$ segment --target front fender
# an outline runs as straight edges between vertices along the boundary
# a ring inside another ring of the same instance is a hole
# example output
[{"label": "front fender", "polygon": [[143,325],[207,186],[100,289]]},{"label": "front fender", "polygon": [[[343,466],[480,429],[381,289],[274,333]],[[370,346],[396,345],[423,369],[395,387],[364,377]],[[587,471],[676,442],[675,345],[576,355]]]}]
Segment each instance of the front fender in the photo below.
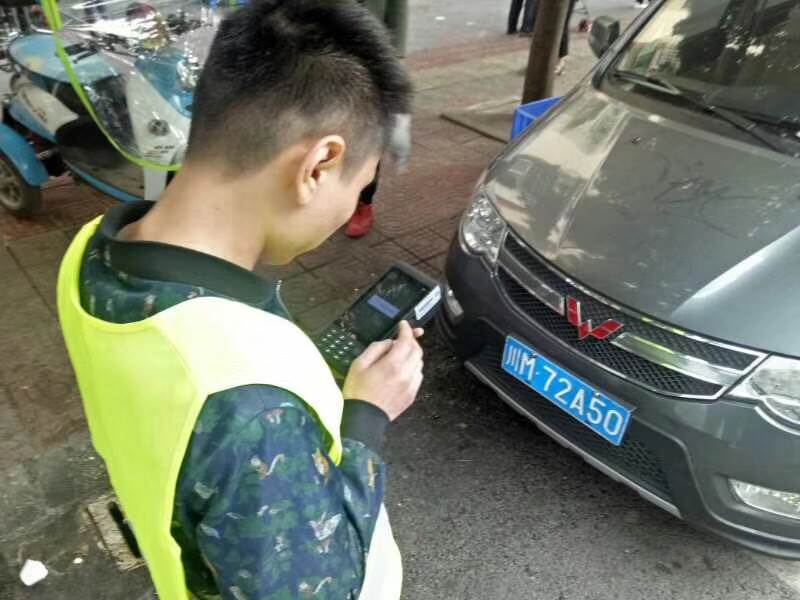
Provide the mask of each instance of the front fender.
[{"label": "front fender", "polygon": [[43,164],[39,160],[30,144],[16,131],[0,122],[0,151],[16,168],[24,180],[33,187],[39,187],[48,180],[49,176]]}]

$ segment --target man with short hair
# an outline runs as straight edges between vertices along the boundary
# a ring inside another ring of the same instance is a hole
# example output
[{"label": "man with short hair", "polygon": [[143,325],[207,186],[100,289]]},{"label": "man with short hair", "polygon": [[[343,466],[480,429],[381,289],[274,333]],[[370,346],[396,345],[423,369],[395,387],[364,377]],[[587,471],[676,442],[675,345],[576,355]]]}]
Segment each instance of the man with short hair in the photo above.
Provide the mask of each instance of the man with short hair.
[{"label": "man with short hair", "polygon": [[253,274],[259,260],[279,266],[316,247],[347,221],[391,137],[396,115],[410,111],[411,86],[385,35],[365,9],[350,1],[261,0],[239,9],[221,24],[195,93],[191,132],[185,163],[157,203],[120,204],[81,231],[66,254],[59,276],[59,315],[93,437],[162,600],[186,600],[190,597],[262,600],[301,598],[398,600],[402,576],[400,558],[384,509],[385,469],[380,456],[386,427],[412,404],[422,381],[422,351],[416,340],[423,333],[403,323],[396,340],[374,343],[353,365],[340,391],[314,344],[291,322],[280,298],[279,284]]}]

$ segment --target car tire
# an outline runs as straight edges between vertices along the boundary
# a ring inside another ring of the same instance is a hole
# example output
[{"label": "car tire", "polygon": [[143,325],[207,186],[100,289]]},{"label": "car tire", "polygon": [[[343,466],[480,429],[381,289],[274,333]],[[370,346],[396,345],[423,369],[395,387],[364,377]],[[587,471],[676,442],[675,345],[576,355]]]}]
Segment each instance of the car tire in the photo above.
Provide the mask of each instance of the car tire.
[{"label": "car tire", "polygon": [[12,214],[18,217],[32,217],[40,211],[42,204],[41,188],[30,186],[21,175],[16,167],[6,156],[0,155],[0,205]]}]

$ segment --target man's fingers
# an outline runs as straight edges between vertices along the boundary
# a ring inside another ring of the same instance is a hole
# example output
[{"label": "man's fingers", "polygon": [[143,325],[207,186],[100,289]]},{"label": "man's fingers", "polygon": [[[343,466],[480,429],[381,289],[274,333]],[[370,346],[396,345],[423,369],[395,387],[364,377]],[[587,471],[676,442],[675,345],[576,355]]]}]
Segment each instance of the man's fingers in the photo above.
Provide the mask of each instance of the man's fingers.
[{"label": "man's fingers", "polygon": [[396,340],[385,340],[371,344],[354,362],[354,366],[360,369],[368,368],[382,359],[387,359],[397,363],[400,369],[417,366],[422,356],[422,350],[416,339],[425,333],[421,328],[413,329],[407,321],[402,321],[399,325]]},{"label": "man's fingers", "polygon": [[404,320],[399,323],[398,329],[397,341],[402,342],[402,341],[414,339],[414,334],[412,329],[408,321]]},{"label": "man's fingers", "polygon": [[413,330],[408,326],[408,334],[401,337],[399,335],[390,354],[391,359],[403,364],[413,361],[417,355],[421,356],[422,351],[420,346],[413,334]]},{"label": "man's fingers", "polygon": [[355,365],[360,369],[368,368],[385,356],[389,352],[393,349],[394,343],[392,340],[384,340],[370,344],[367,348],[353,363]]},{"label": "man's fingers", "polygon": [[399,365],[406,377],[409,377],[416,372],[420,371],[421,369],[423,354],[421,347],[417,344],[416,344],[407,355],[398,358]]},{"label": "man's fingers", "polygon": [[414,333],[414,337],[418,339],[424,336],[425,330],[422,328],[414,328],[413,333]]},{"label": "man's fingers", "polygon": [[421,371],[415,375],[412,381],[412,388],[417,394],[419,390],[423,381],[424,377],[423,373]]},{"label": "man's fingers", "polygon": [[407,360],[414,348],[418,346],[412,329],[406,320],[399,323],[397,335],[391,353],[392,360],[404,361]]}]

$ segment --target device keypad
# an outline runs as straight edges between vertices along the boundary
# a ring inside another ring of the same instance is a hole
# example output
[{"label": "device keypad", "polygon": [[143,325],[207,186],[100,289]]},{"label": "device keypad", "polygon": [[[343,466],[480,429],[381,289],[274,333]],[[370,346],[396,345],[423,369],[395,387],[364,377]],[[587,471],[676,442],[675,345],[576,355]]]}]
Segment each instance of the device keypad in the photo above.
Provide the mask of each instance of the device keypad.
[{"label": "device keypad", "polygon": [[317,345],[321,352],[328,362],[332,363],[339,369],[346,370],[349,366],[363,351],[364,347],[353,333],[347,331],[341,328],[336,325],[332,325],[319,336],[317,340]]}]

